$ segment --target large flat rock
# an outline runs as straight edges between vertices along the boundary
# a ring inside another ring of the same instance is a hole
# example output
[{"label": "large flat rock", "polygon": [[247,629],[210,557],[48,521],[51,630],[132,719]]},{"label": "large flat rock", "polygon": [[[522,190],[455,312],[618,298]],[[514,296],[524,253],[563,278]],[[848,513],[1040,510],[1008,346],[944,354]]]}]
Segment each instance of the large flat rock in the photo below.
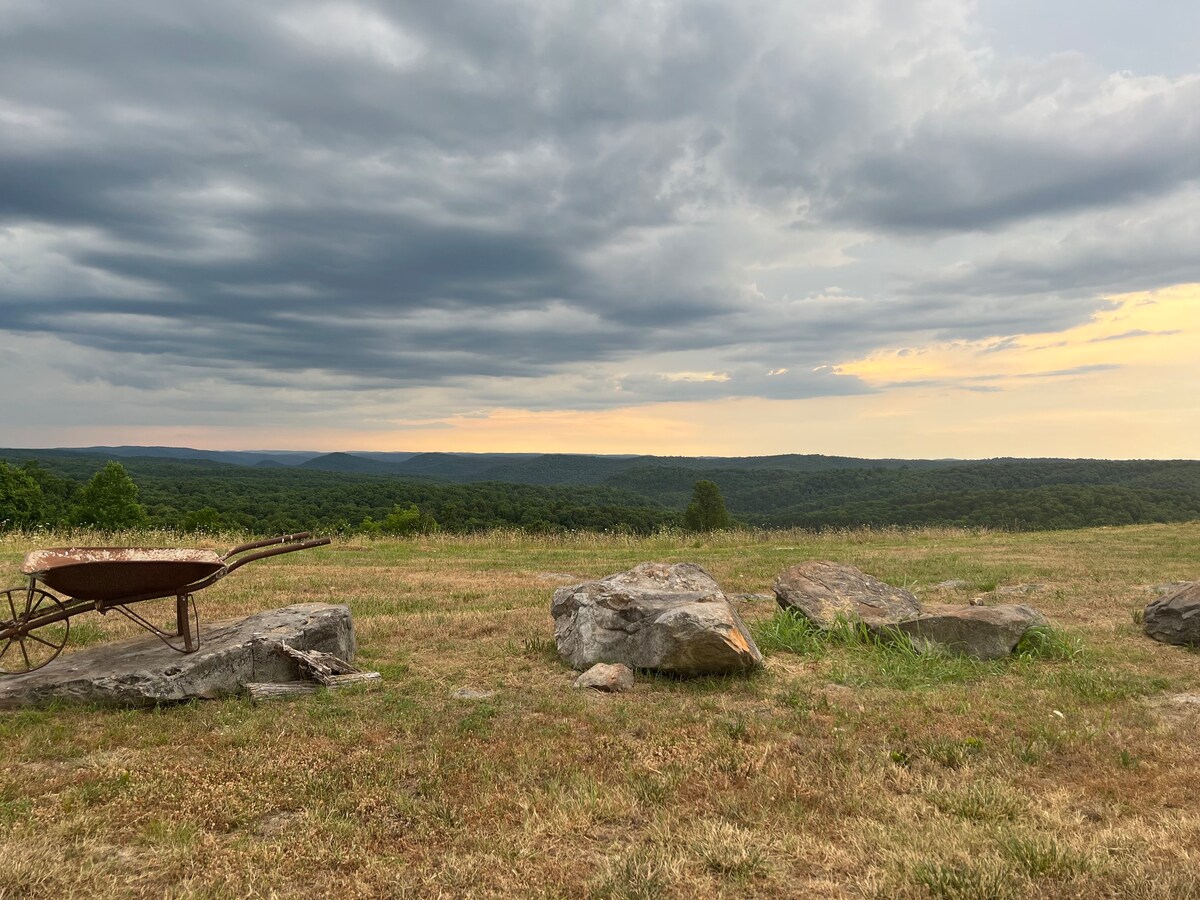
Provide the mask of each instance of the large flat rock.
[{"label": "large flat rock", "polygon": [[151,634],[105,644],[60,657],[41,669],[21,675],[0,676],[0,708],[44,706],[61,701],[111,706],[138,707],[201,698],[210,699],[240,693],[247,682],[288,682],[302,679],[297,663],[274,649],[281,642],[298,649],[324,651],[350,662],[355,654],[355,636],[348,606],[312,603],[261,612],[242,619],[201,625],[200,649],[190,654],[176,653]]},{"label": "large flat rock", "polygon": [[869,626],[891,626],[920,614],[921,607],[916,597],[907,590],[894,587],[867,574],[853,566],[827,561],[810,561],[788,568],[777,577],[774,588],[777,601],[782,608],[797,611],[821,629],[831,629],[839,620],[864,623]]},{"label": "large flat rock", "polygon": [[991,607],[976,606],[930,605],[917,617],[895,624],[895,628],[908,635],[919,649],[939,648],[944,651],[983,660],[999,659],[1011,654],[1030,627],[1047,625],[1045,617],[1038,611],[1028,606],[1011,604]]}]

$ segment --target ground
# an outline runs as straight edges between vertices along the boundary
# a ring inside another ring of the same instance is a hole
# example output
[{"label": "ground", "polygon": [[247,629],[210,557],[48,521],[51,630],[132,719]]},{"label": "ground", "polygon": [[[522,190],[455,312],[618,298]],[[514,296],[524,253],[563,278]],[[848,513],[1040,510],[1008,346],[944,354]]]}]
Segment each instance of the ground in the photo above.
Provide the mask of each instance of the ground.
[{"label": "ground", "polygon": [[[1135,621],[1158,584],[1200,578],[1200,524],[1028,534],[936,530],[730,533],[711,537],[529,536],[508,533],[387,540],[341,539],[331,547],[252,564],[196,596],[208,621],[313,599],[349,603],[357,624],[361,663],[384,673],[382,686],[257,705],[237,698],[141,711],[66,708],[0,714],[0,897],[489,896],[576,897],[1191,897],[1200,895],[1200,715],[1165,698],[1200,689],[1200,653],[1147,640]],[[737,601],[768,656],[756,677],[681,681],[642,675],[630,695],[578,693],[554,650],[549,604],[554,587],[608,574],[648,560],[702,563],[730,594],[768,593],[777,572],[806,558],[845,561],[931,601],[1012,601],[995,590],[1025,585],[1015,598],[1044,610],[1056,630],[1051,652],[986,665],[794,635],[769,599]],[[0,566],[16,586],[25,551],[90,537],[8,535],[0,539]],[[74,621],[71,647],[128,634],[129,623],[91,613]],[[153,544],[218,545],[219,541],[154,535]],[[452,698],[462,687],[497,693],[484,701]],[[966,587],[933,588],[955,578]]]}]

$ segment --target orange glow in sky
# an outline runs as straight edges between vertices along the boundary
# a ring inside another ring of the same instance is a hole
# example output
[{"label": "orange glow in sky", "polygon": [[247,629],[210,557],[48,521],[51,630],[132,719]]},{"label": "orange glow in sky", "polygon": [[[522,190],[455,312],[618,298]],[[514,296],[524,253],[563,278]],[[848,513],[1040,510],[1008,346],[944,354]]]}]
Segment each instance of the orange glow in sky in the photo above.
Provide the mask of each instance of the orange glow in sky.
[{"label": "orange glow in sky", "polygon": [[[496,452],[647,453],[671,455],[763,455],[781,453],[819,453],[874,457],[940,457],[1047,456],[1121,458],[1197,458],[1200,431],[1200,284],[1111,297],[1111,305],[1082,325],[1062,332],[886,348],[839,366],[839,372],[860,377],[874,393],[795,400],[729,399],[711,402],[667,403],[601,411],[534,411],[501,408],[482,415],[401,424],[400,430],[356,431],[265,431],[254,428],[146,428],[126,430],[127,442],[226,448]],[[79,435],[76,443],[94,442],[95,435]]]}]

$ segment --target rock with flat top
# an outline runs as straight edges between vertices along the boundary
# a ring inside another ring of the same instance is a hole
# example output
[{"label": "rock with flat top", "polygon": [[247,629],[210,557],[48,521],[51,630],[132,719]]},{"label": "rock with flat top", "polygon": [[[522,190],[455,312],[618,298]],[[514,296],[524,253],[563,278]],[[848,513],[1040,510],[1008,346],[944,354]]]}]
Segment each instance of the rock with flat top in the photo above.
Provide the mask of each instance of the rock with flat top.
[{"label": "rock with flat top", "polygon": [[613,664],[599,663],[590,668],[576,679],[573,686],[580,689],[590,689],[607,693],[619,693],[631,690],[634,686],[634,673],[627,665],[617,663]]},{"label": "rock with flat top", "polygon": [[927,605],[919,617],[897,623],[894,627],[907,635],[919,649],[937,648],[947,652],[984,660],[997,659],[1010,655],[1030,627],[1047,624],[1041,613],[1027,606],[1011,604],[987,607],[981,606]]},{"label": "rock with flat top", "polygon": [[1143,616],[1143,626],[1146,634],[1156,640],[1171,644],[1200,647],[1200,582],[1185,584],[1178,589],[1148,604],[1145,608]]},{"label": "rock with flat top", "polygon": [[634,669],[647,669],[687,676],[746,672],[762,665],[762,658],[746,626],[712,577],[700,565],[647,563],[600,580],[556,589],[551,606],[557,649],[564,660],[575,669],[585,670],[598,663],[621,663]]},{"label": "rock with flat top", "polygon": [[149,634],[95,646],[58,657],[44,667],[24,674],[0,676],[0,708],[37,707],[61,701],[109,706],[142,707],[200,698],[209,699],[238,694],[249,683],[303,681],[297,662],[274,649],[282,642],[300,650],[319,650],[351,662],[355,653],[355,635],[348,606],[312,603],[261,612],[242,619],[201,625],[199,650],[189,654],[177,653]]},{"label": "rock with flat top", "polygon": [[781,607],[802,614],[820,628],[828,629],[838,621],[861,622],[869,626],[889,626],[917,616],[922,608],[912,592],[886,584],[853,566],[826,561],[811,561],[788,568],[777,577],[774,588],[777,601]]}]

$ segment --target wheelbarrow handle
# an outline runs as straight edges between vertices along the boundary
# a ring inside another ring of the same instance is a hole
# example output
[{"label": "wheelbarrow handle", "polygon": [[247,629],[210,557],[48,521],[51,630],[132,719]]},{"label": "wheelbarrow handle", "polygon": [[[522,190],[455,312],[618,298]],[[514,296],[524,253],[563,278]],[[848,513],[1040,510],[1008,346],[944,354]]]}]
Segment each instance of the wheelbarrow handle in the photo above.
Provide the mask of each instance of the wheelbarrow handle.
[{"label": "wheelbarrow handle", "polygon": [[311,532],[303,532],[299,533],[288,534],[239,545],[231,549],[220,558],[226,560],[235,555],[246,551],[276,545],[297,542],[311,537]]},{"label": "wheelbarrow handle", "polygon": [[[265,549],[240,557],[228,564],[220,574],[223,576],[249,562],[268,557],[330,544],[332,538],[320,538],[286,543],[279,546],[269,546]],[[280,544],[278,540],[265,542],[269,544]]]}]

